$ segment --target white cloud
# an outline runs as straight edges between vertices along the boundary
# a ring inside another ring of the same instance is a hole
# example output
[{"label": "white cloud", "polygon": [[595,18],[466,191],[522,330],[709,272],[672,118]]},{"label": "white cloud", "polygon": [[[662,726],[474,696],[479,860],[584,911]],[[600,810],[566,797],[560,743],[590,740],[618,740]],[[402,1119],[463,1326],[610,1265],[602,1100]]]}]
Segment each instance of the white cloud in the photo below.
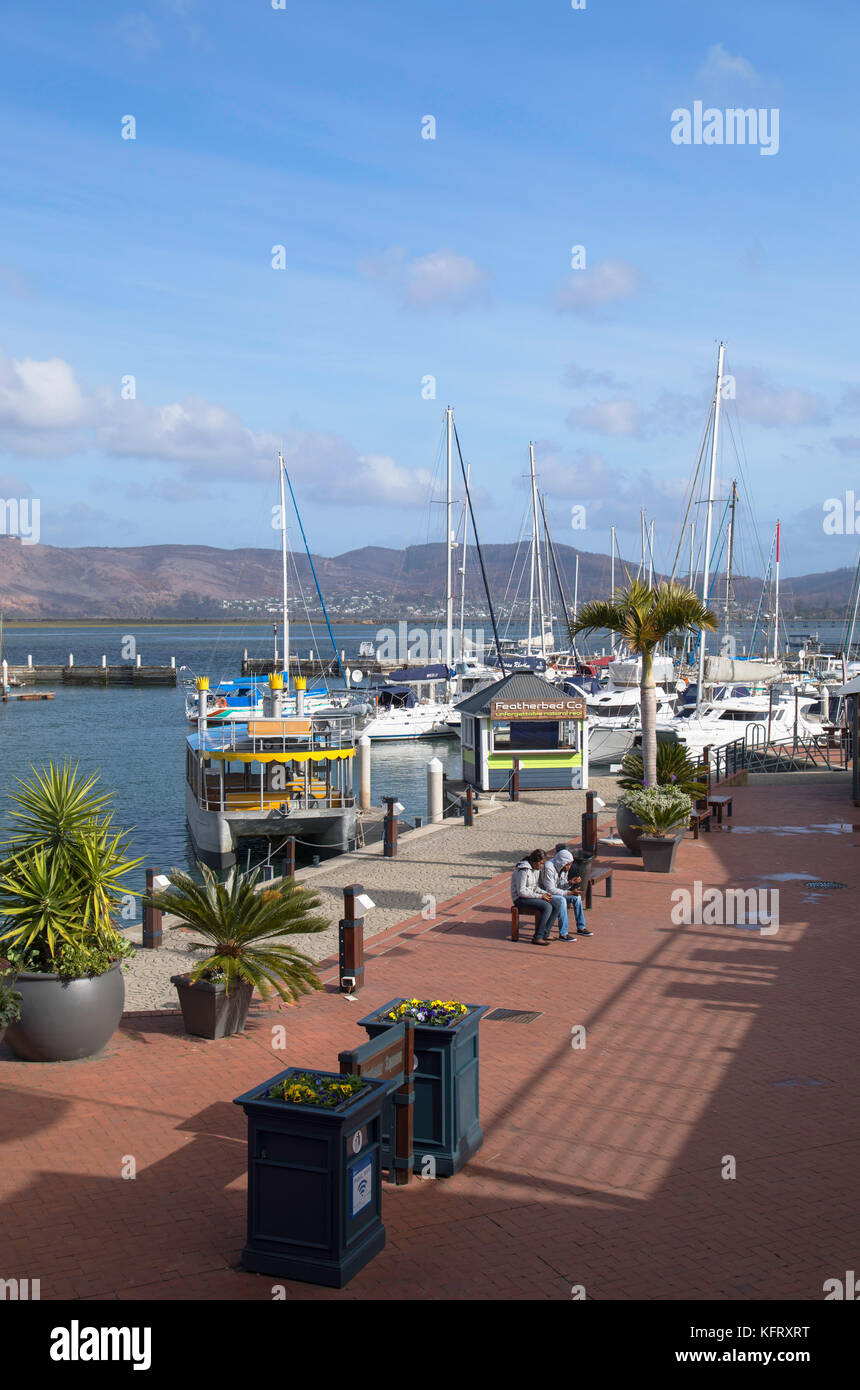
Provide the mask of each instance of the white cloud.
[{"label": "white cloud", "polygon": [[644,423],[642,413],[634,401],[627,399],[619,399],[601,402],[597,402],[587,407],[571,411],[566,420],[572,428],[586,429],[595,433],[613,436],[641,437]]},{"label": "white cloud", "polygon": [[705,63],[697,74],[704,79],[740,78],[749,83],[755,83],[760,79],[754,67],[745,59],[739,55],[733,55],[728,52],[722,43],[718,43],[709,48]]},{"label": "white cloud", "polygon": [[610,303],[632,297],[641,286],[643,278],[640,271],[629,262],[619,259],[610,259],[596,264],[593,268],[573,272],[556,294],[556,306],[558,310],[587,315]]},{"label": "white cloud", "polygon": [[391,282],[396,288],[405,306],[422,311],[441,307],[457,310],[488,300],[488,273],[481,269],[474,260],[449,249],[441,249],[410,260],[404,248],[394,247],[360,262],[359,269],[365,276]]},{"label": "white cloud", "polygon": [[147,477],[147,484],[156,488],[196,486],[214,479],[226,482],[273,476],[277,451],[282,446],[291,475],[308,482],[329,499],[359,505],[390,505],[418,507],[426,504],[433,479],[425,468],[407,468],[382,453],[360,453],[338,434],[294,430],[284,435],[250,429],[234,411],[192,395],[165,405],[149,405],[139,400],[125,400],[105,386],[87,394],[80,386],[71,365],[58,358],[41,361],[0,358],[0,447],[13,455],[50,457],[97,451],[112,459],[154,461],[175,466],[167,480]]},{"label": "white cloud", "polygon": [[827,400],[819,393],[799,388],[780,388],[773,385],[767,374],[757,369],[748,369],[737,373],[737,409],[743,418],[768,428],[803,425],[826,422],[829,411]]}]

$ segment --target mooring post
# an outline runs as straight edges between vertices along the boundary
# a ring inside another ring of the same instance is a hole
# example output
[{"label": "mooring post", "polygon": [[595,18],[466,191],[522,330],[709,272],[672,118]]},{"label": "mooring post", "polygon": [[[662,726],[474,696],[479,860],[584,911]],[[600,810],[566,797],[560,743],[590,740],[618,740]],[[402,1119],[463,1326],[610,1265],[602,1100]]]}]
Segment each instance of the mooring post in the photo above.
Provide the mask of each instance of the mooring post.
[{"label": "mooring post", "polygon": [[465,792],[464,809],[464,827],[472,827],[474,823],[473,794],[473,788],[471,784],[467,784]]},{"label": "mooring post", "polygon": [[384,838],[383,851],[384,857],[395,857],[397,853],[398,835],[398,820],[394,810],[397,801],[397,797],[382,797],[387,809],[384,821]]},{"label": "mooring post", "polygon": [[593,854],[597,849],[597,816],[594,810],[594,793],[586,791],[586,810],[582,815],[581,823],[582,837],[582,849]]},{"label": "mooring post", "polygon": [[339,987],[341,992],[353,994],[359,990],[364,982],[364,943],[363,938],[364,920],[361,907],[357,900],[364,892],[362,884],[352,884],[344,887],[344,916],[339,923]]},{"label": "mooring post", "polygon": [[357,745],[358,776],[359,788],[359,809],[364,811],[371,810],[371,741],[365,734],[359,738]]},{"label": "mooring post", "polygon": [[520,767],[519,758],[513,759],[513,767],[510,785],[510,800],[516,803],[519,799],[519,773]]},{"label": "mooring post", "polygon": [[429,824],[437,824],[443,820],[443,782],[444,770],[440,759],[434,757],[427,763],[427,820]]},{"label": "mooring post", "polygon": [[284,877],[288,879],[295,877],[295,860],[296,840],[294,836],[287,838],[284,848],[285,849],[284,866]]},{"label": "mooring post", "polygon": [[[156,949],[162,946],[162,919],[163,915],[162,911],[144,903],[143,911],[142,947],[146,949]],[[146,869],[146,895],[152,895],[154,890],[154,881],[157,871],[152,869]]]}]

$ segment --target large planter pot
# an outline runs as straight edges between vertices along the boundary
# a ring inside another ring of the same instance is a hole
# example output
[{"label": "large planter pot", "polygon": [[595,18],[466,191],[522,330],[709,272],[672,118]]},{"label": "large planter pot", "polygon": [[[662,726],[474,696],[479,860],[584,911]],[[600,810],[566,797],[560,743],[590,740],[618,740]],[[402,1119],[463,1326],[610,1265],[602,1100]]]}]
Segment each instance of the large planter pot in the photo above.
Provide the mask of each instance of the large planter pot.
[{"label": "large planter pot", "polygon": [[209,1039],[217,1039],[243,1032],[253,995],[253,985],[249,983],[234,984],[228,993],[224,983],[201,980],[193,984],[189,975],[171,976],[171,982],[177,989],[185,1030],[189,1034]]},{"label": "large planter pot", "polygon": [[381,1216],[381,1153],[382,1105],[387,1083],[368,1079],[364,1090],[335,1109],[292,1104],[266,1098],[268,1089],[304,1069],[290,1068],[234,1100],[245,1109],[248,1121],[248,1181],[247,1238],[241,1259],[245,1269],[340,1289],[386,1245]]},{"label": "large planter pot", "polygon": [[22,994],[21,1019],[7,1027],[6,1040],[18,1057],[28,1061],[49,1062],[75,1060],[90,1056],[102,1049],[118,1027],[124,1007],[124,979],[120,962],[115,962],[107,973],[70,980],[57,975],[21,971],[16,975],[15,988]]},{"label": "large planter pot", "polygon": [[637,817],[625,804],[618,804],[616,812],[616,828],[618,835],[630,853],[634,855],[641,855],[640,842],[643,831],[637,826]]},{"label": "large planter pot", "polygon": [[[479,1120],[479,1021],[490,1006],[468,1005],[469,1011],[461,1021],[449,1027],[433,1027],[416,1024],[414,1028],[414,1093],[413,1170],[420,1173],[427,1171],[426,1157],[432,1157],[435,1175],[452,1177],[484,1142]],[[359,1021],[372,1040],[393,1025],[381,1016],[404,1001],[398,997]],[[390,1138],[393,1127],[393,1099],[386,1102],[383,1119],[383,1161],[387,1167],[391,1161]]]},{"label": "large planter pot", "polygon": [[664,873],[672,873],[677,848],[683,837],[683,831],[670,836],[655,836],[643,834],[640,839],[640,850],[643,860],[643,867],[647,872]]}]

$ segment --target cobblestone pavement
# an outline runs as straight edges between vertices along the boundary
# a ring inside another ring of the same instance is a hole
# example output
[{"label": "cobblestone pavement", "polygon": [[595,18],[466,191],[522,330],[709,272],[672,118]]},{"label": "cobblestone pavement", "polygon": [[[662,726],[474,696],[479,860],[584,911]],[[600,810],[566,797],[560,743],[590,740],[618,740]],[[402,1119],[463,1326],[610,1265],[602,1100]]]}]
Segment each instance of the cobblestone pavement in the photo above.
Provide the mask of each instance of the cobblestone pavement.
[{"label": "cobblestone pavement", "polygon": [[[525,792],[517,804],[501,798],[476,816],[473,827],[466,829],[459,820],[442,829],[430,827],[403,835],[396,858],[385,859],[379,846],[323,864],[320,868],[300,870],[297,878],[320,895],[322,912],[333,925],[324,933],[292,938],[297,948],[317,961],[337,954],[338,945],[337,924],[343,914],[343,886],[360,881],[376,905],[366,918],[365,934],[368,939],[419,912],[428,893],[439,902],[458,894],[503,869],[512,869],[518,858],[534,847],[552,848],[559,840],[579,840],[586,794],[572,791]],[[189,969],[188,944],[194,935],[165,929],[165,946],[157,950],[139,950],[125,974],[127,1011],[179,1008],[175,990],[169,976]],[[592,779],[590,789],[607,804],[599,816],[600,823],[612,820],[617,793],[616,778]],[[135,945],[141,942],[140,928],[125,933]]]},{"label": "cobblestone pavement", "polygon": [[[845,785],[738,788],[730,827],[682,842],[672,877],[645,872],[639,861],[606,847],[616,869],[613,898],[596,893],[589,917],[594,937],[541,950],[509,940],[507,873],[493,873],[439,908],[436,921],[413,920],[368,942],[365,985],[356,1003],[339,994],[329,968],[327,989],[284,1011],[255,1006],[245,1034],[213,1043],[186,1037],[178,1017],[128,1016],[101,1055],[51,1066],[19,1062],[0,1044],[0,1269],[41,1280],[41,1299],[271,1300],[276,1282],[289,1300],[560,1300],[696,1299],[821,1301],[825,1282],[856,1268],[860,1229],[855,1179],[860,1161],[860,1073],[857,1066],[858,891],[857,817]],[[365,1040],[355,1021],[394,996],[432,994],[538,1013],[530,1024],[483,1020],[480,1029],[480,1100],[484,1145],[455,1178],[383,1187],[386,1248],[341,1291],[244,1273],[238,1265],[246,1227],[247,1127],[232,1099],[289,1065],[334,1069],[338,1052]],[[673,894],[704,888],[779,888],[779,930],[672,921]],[[122,1179],[129,1155],[138,1165],[134,1182]]]}]

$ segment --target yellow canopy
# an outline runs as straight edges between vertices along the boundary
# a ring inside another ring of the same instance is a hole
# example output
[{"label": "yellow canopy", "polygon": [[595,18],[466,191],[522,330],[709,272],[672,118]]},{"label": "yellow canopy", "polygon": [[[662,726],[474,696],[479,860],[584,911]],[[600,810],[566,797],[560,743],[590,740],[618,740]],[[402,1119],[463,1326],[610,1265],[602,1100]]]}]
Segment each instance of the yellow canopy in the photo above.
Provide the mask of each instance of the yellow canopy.
[{"label": "yellow canopy", "polygon": [[355,748],[317,751],[294,751],[290,750],[274,752],[257,752],[228,750],[210,751],[205,756],[213,760],[232,762],[237,761],[245,763],[271,763],[303,762],[309,759],[313,762],[339,760],[355,756]]}]

